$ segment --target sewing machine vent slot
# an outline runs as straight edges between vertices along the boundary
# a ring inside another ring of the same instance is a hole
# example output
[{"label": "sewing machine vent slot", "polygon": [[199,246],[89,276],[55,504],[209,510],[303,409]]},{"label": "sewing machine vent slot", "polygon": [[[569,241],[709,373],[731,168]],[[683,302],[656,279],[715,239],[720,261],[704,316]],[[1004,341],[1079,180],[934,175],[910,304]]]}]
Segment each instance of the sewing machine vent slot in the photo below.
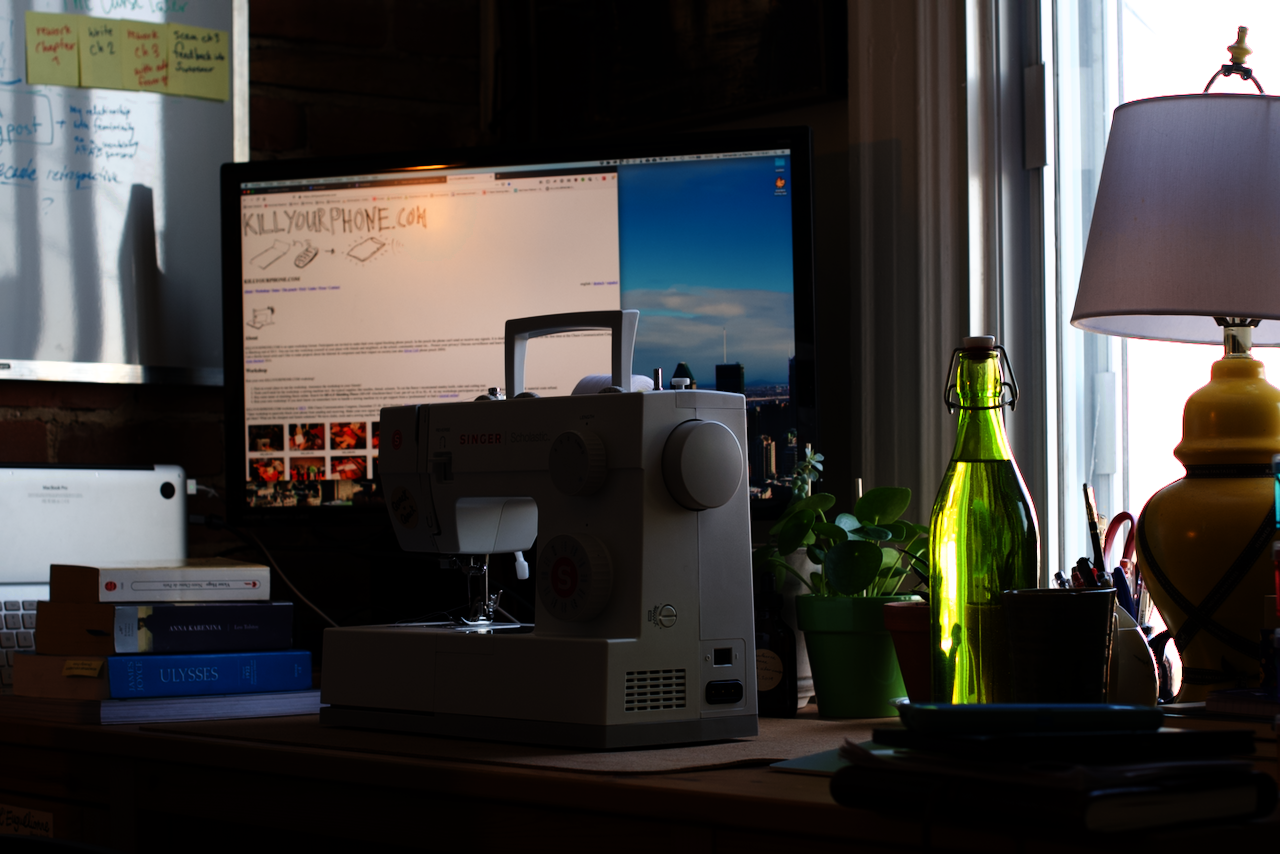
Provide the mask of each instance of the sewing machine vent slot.
[{"label": "sewing machine vent slot", "polygon": [[626,683],[625,712],[655,711],[686,708],[686,681],[684,669],[667,669],[665,670],[632,671],[626,672]]}]

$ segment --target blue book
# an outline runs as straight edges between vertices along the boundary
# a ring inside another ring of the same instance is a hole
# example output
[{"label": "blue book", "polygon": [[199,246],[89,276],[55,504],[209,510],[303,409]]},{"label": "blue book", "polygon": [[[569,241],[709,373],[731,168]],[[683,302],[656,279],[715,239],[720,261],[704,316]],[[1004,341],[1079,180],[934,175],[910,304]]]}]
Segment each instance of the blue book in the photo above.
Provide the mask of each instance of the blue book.
[{"label": "blue book", "polygon": [[311,687],[311,653],[305,650],[270,651],[272,652],[111,656],[107,659],[110,696],[114,699],[277,692],[307,689]]}]

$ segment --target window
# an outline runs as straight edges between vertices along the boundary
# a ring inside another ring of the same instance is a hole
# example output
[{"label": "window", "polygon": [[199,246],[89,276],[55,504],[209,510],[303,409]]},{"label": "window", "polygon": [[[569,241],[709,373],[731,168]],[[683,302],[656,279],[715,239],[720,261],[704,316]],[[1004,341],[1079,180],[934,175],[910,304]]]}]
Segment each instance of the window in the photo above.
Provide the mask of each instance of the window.
[{"label": "window", "polygon": [[[1056,184],[1058,227],[1060,418],[1057,437],[1063,522],[1062,559],[1068,563],[1086,552],[1079,484],[1090,482],[1097,492],[1100,511],[1109,516],[1125,508],[1136,516],[1153,493],[1185,473],[1171,452],[1181,438],[1181,411],[1188,395],[1208,381],[1210,364],[1222,356],[1220,347],[1115,338],[1084,333],[1069,325],[1112,113],[1120,103],[1149,97],[1200,92],[1217,69],[1230,58],[1224,48],[1235,40],[1237,26],[1249,26],[1250,63],[1263,86],[1280,93],[1280,4],[1259,1],[1210,4],[1164,0],[1081,0],[1056,3],[1053,13],[1057,149]],[[1265,363],[1272,382],[1280,378],[1280,351],[1258,348],[1253,355]],[[1212,92],[1257,92],[1253,84],[1235,77],[1216,80]]]}]

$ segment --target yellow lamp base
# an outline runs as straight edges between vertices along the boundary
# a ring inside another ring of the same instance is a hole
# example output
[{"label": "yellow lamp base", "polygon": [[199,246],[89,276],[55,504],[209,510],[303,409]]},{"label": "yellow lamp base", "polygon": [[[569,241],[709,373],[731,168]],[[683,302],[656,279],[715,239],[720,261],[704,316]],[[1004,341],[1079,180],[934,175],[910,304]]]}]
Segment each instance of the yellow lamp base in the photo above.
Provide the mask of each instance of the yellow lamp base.
[{"label": "yellow lamp base", "polygon": [[1153,598],[1172,634],[1183,660],[1183,688],[1178,699],[1187,703],[1202,700],[1214,689],[1259,685],[1264,599],[1273,585],[1272,541],[1276,531],[1271,456],[1280,452],[1280,391],[1266,382],[1262,364],[1250,358],[1229,357],[1214,363],[1211,381],[1188,399],[1184,412],[1183,440],[1173,453],[1187,468],[1187,476],[1158,492],[1145,506],[1139,521],[1138,563]]}]

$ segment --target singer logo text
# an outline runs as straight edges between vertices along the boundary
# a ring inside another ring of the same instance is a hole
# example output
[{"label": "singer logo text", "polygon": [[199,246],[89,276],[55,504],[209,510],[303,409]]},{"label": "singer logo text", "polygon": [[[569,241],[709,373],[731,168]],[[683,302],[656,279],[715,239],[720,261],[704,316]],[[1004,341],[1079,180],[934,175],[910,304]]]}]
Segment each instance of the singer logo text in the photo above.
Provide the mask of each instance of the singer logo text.
[{"label": "singer logo text", "polygon": [[464,433],[459,435],[459,445],[492,445],[501,444],[502,440],[502,433]]}]

